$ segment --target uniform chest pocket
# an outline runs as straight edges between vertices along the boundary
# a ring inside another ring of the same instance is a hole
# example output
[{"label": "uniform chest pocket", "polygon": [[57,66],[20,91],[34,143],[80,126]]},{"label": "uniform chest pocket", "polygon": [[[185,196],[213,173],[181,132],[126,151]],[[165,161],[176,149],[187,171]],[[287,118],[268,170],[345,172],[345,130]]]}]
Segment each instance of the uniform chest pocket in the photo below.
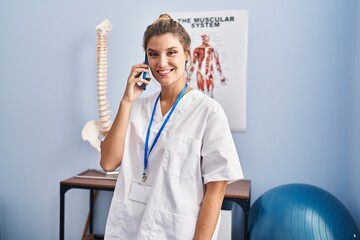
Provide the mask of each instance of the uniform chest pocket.
[{"label": "uniform chest pocket", "polygon": [[164,159],[162,165],[166,173],[180,178],[189,178],[194,176],[198,170],[200,166],[200,162],[201,142],[195,139],[190,138],[183,135],[177,135],[170,138],[165,150]]}]

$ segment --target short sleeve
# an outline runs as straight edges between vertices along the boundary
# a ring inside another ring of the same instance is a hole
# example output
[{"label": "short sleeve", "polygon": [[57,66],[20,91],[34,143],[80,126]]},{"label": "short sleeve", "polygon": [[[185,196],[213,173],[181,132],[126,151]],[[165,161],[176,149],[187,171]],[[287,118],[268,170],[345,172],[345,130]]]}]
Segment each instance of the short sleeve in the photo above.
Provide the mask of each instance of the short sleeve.
[{"label": "short sleeve", "polygon": [[236,148],[232,136],[226,115],[221,106],[218,103],[209,113],[206,123],[203,140],[202,151],[202,161],[201,168],[204,184],[216,181],[227,181],[227,184],[231,183],[237,180],[244,179],[243,174]]}]

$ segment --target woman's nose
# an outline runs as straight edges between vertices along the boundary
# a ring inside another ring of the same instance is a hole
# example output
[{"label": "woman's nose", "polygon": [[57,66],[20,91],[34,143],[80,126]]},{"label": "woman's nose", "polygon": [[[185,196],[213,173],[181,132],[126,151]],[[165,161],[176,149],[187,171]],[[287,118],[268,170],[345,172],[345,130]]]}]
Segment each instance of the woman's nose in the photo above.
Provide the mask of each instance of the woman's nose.
[{"label": "woman's nose", "polygon": [[159,59],[159,64],[158,62],[159,66],[159,67],[163,67],[167,66],[168,63],[167,58],[166,56],[161,55]]}]

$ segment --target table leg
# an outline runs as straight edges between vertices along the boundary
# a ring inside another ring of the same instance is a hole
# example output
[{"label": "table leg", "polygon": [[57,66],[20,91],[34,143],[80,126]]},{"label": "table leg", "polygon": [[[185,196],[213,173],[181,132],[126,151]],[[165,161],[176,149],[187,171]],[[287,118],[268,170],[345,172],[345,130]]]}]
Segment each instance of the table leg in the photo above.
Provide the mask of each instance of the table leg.
[{"label": "table leg", "polygon": [[90,189],[90,198],[89,215],[89,233],[92,234],[93,232],[93,217],[94,201],[94,190]]},{"label": "table leg", "polygon": [[248,224],[249,210],[248,210],[244,212],[244,233],[243,238],[244,240],[248,240]]},{"label": "table leg", "polygon": [[65,195],[66,191],[70,189],[72,187],[66,186],[64,186],[60,184],[60,229],[59,238],[60,240],[64,240],[64,230],[65,212]]}]

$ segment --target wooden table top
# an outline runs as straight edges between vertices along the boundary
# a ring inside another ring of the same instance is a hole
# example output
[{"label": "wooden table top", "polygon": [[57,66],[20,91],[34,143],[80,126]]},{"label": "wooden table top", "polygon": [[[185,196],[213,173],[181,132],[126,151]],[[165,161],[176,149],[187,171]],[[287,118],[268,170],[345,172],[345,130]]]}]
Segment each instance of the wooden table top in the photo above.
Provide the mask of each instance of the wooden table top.
[{"label": "wooden table top", "polygon": [[[65,180],[61,181],[61,185],[65,185],[75,187],[90,187],[103,188],[111,190],[115,188],[117,178],[117,174],[106,174],[98,170],[93,169],[89,169],[79,174]],[[225,194],[225,197],[232,198],[250,199],[250,187],[251,181],[249,180],[243,179],[232,183],[227,186]]]}]

